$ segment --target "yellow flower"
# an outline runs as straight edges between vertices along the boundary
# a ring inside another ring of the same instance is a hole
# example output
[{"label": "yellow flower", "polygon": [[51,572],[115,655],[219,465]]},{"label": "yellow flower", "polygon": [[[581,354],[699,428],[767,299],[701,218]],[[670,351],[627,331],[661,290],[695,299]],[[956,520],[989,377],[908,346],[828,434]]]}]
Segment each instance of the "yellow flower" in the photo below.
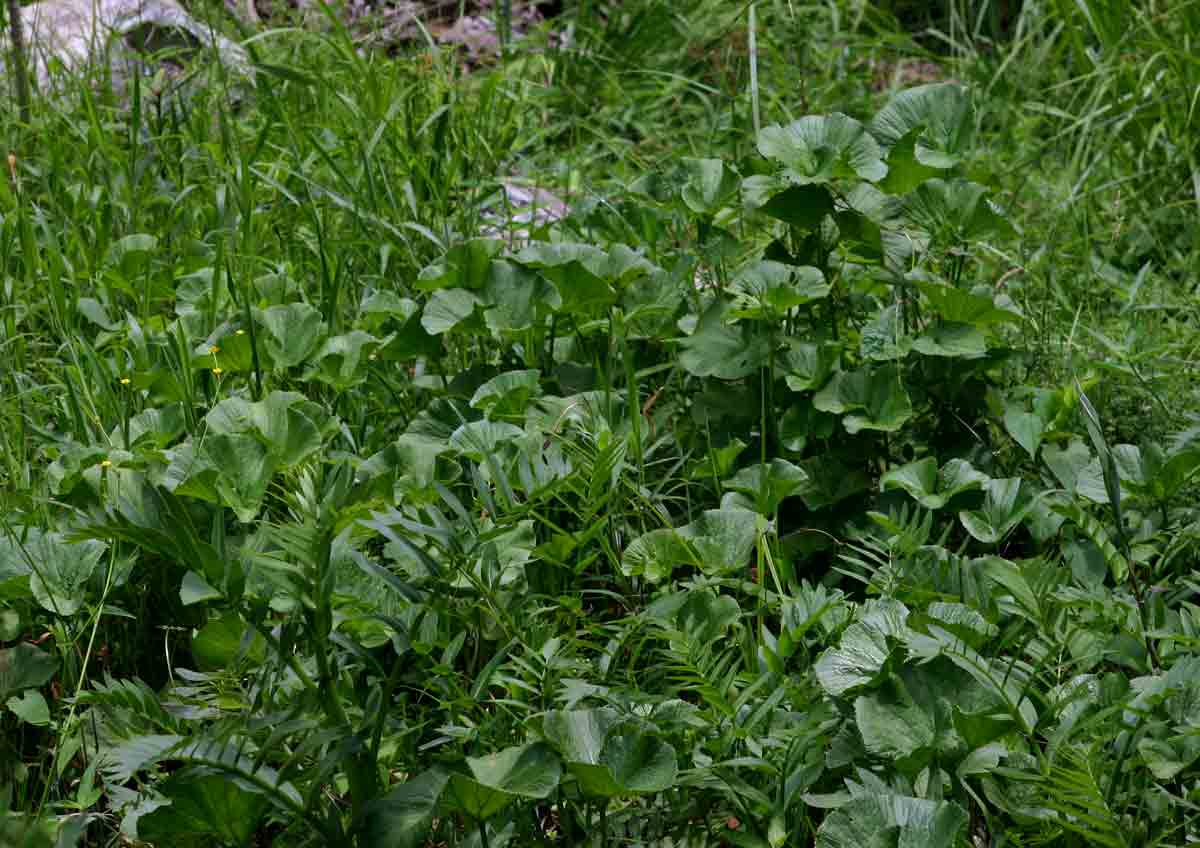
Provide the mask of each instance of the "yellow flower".
[{"label": "yellow flower", "polygon": [[112,461],[107,459],[103,460],[99,465],[103,468],[107,468],[112,466]]},{"label": "yellow flower", "polygon": [[212,369],[212,374],[215,376],[219,376],[223,373],[223,369],[219,367],[215,367]]},{"label": "yellow flower", "polygon": [[125,386],[130,385],[131,381],[130,378],[125,377],[127,378],[121,378],[120,380],[120,384]]},{"label": "yellow flower", "polygon": [[239,330],[236,330],[235,335],[243,335],[245,334],[245,330],[241,329],[237,329]]},{"label": "yellow flower", "polygon": [[214,345],[209,347],[209,353],[214,355],[219,352],[220,349],[219,346]]}]

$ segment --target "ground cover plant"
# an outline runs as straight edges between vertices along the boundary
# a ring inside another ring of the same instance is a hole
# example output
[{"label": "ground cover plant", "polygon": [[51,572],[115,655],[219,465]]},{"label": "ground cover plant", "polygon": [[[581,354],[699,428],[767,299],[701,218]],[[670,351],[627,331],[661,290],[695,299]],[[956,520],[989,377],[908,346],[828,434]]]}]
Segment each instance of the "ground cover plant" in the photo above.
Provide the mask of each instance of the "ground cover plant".
[{"label": "ground cover plant", "polygon": [[[674,2],[575,3],[489,60],[426,47],[394,55],[362,50],[331,8],[326,31],[274,28],[252,38],[254,79],[200,61],[186,90],[136,75],[119,95],[97,79],[4,113],[10,155],[0,180],[0,811],[0,845],[781,846],[1184,845],[1198,838],[1200,685],[1196,486],[1200,447],[1193,388],[1194,204],[1186,44],[1199,27],[1192,4],[951,4],[917,18],[904,5]],[[550,190],[570,202],[561,220],[511,208],[512,186]]]}]

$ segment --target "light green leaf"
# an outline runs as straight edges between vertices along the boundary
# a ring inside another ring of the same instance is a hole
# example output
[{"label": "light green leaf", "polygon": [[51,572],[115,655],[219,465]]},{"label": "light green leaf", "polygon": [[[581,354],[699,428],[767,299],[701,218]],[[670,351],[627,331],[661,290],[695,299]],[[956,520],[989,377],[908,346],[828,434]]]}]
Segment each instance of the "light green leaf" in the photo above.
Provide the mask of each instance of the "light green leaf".
[{"label": "light green leaf", "polygon": [[738,185],[736,175],[719,159],[708,159],[683,157],[680,161],[686,180],[680,194],[683,203],[694,213],[704,215],[713,215],[729,202],[736,192]]},{"label": "light green leaf", "polygon": [[477,290],[483,287],[492,261],[503,248],[503,242],[497,239],[475,238],[452,246],[442,259],[426,267],[420,272],[416,286],[418,290],[427,292],[450,288]]},{"label": "light green leaf", "polygon": [[788,387],[794,391],[816,390],[823,386],[831,374],[838,360],[840,348],[835,344],[803,342],[790,337],[780,360]]},{"label": "light green leaf", "polygon": [[550,746],[540,743],[508,748],[495,754],[479,758],[466,758],[470,775],[455,774],[450,777],[449,790],[456,805],[472,818],[482,821],[492,817],[518,797],[538,799],[547,797],[558,785],[561,774],[561,765]]},{"label": "light green leaf", "polygon": [[882,160],[882,150],[861,123],[843,114],[836,113],[828,116],[806,116],[785,127],[776,125],[764,128],[758,135],[758,148],[762,155],[784,165],[783,177],[794,184],[827,183],[839,179],[861,179],[874,182],[886,177],[887,167]]},{"label": "light green leaf", "polygon": [[665,791],[674,785],[678,769],[676,752],[670,744],[634,727],[628,727],[610,732],[605,742],[602,759],[612,774],[614,781],[621,789],[623,794],[645,794]]},{"label": "light green leaf", "polygon": [[422,315],[421,323],[424,329],[432,335],[440,335],[450,331],[472,318],[477,308],[483,305],[479,297],[466,289],[458,288],[436,290],[425,305]]},{"label": "light green leaf", "polygon": [[935,458],[928,457],[888,471],[881,477],[880,486],[882,491],[899,488],[905,491],[927,509],[940,509],[958,494],[979,488],[989,478],[972,467],[970,463],[959,459],[949,460],[939,471]]},{"label": "light green leaf", "polygon": [[454,431],[448,442],[450,448],[477,462],[482,462],[497,453],[499,446],[524,436],[524,430],[510,423],[485,420],[467,422]]},{"label": "light green leaf", "polygon": [[1023,520],[1034,504],[1034,499],[1023,486],[1020,478],[989,479],[983,485],[985,497],[983,506],[978,510],[970,511],[964,510],[959,513],[960,522],[974,538],[986,544],[997,544]]},{"label": "light green leaf", "polygon": [[1010,303],[1001,302],[987,289],[971,292],[950,285],[924,280],[915,280],[914,284],[925,296],[934,312],[947,322],[972,325],[978,327],[999,323],[1020,323],[1025,319]]},{"label": "light green leaf", "polygon": [[387,339],[379,339],[361,330],[354,330],[348,333],[328,338],[311,358],[309,367],[305,373],[305,380],[317,379],[341,390],[346,390],[365,381],[366,375],[365,365],[368,358],[386,343]]},{"label": "light green leaf", "polygon": [[912,345],[914,350],[924,355],[954,358],[979,358],[987,354],[987,341],[982,331],[972,324],[948,322],[943,321],[936,324],[914,340]]},{"label": "light green leaf", "polygon": [[11,541],[6,540],[7,553],[0,553],[0,557],[28,556],[30,560],[29,586],[33,595],[41,606],[48,611],[65,617],[73,615],[82,607],[90,580],[107,548],[104,543],[94,540],[69,544],[60,533],[45,533],[32,528],[27,534],[23,545],[14,550]]},{"label": "light green leaf", "polygon": [[470,404],[473,408],[479,409],[492,418],[519,415],[523,415],[531,399],[541,396],[540,371],[533,369],[527,370],[506,372],[489,380],[478,388],[471,399]]},{"label": "light green leaf", "polygon": [[725,481],[724,488],[744,494],[752,500],[758,513],[770,517],[776,513],[782,501],[796,493],[810,479],[804,470],[781,458],[776,458],[765,464],[758,464],[742,469],[730,480]]},{"label": "light green leaf", "polygon": [[890,760],[902,759],[932,746],[935,739],[934,717],[912,699],[899,681],[892,681],[890,685],[878,691],[860,696],[854,700],[855,721],[865,747],[870,754]]},{"label": "light green leaf", "polygon": [[834,696],[840,696],[854,689],[871,684],[876,680],[891,651],[886,640],[886,634],[874,625],[857,622],[846,628],[838,645],[827,649],[821,654],[814,666],[818,682],[827,693]]},{"label": "light green leaf", "polygon": [[567,763],[600,764],[605,740],[609,732],[619,721],[619,714],[612,708],[603,707],[594,709],[572,710],[551,710],[543,718],[543,731],[550,743],[556,747]]},{"label": "light green leaf", "polygon": [[735,303],[729,313],[731,317],[744,318],[781,319],[792,309],[825,297],[829,294],[830,288],[821,272],[815,268],[804,266],[800,267],[767,260],[762,260],[742,269],[734,278],[732,285],[735,296]]},{"label": "light green leaf", "polygon": [[36,726],[46,726],[50,724],[50,716],[48,704],[43,696],[37,691],[33,689],[27,689],[19,696],[8,697],[6,704],[8,708],[24,722]]},{"label": "light green leaf", "polygon": [[263,337],[264,347],[276,369],[283,370],[305,363],[312,355],[324,334],[325,328],[320,311],[305,303],[293,303],[285,305],[272,306],[264,310],[254,309],[253,318],[268,332]]}]

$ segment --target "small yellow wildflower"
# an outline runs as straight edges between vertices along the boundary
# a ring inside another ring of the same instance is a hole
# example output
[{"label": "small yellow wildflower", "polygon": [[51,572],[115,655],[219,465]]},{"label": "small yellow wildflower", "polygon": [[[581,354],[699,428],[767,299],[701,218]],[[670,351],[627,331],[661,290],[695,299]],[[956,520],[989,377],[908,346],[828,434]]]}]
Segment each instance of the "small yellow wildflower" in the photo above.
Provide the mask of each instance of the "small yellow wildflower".
[{"label": "small yellow wildflower", "polygon": [[219,367],[214,367],[211,371],[214,376],[219,376],[223,373],[223,369]]},{"label": "small yellow wildflower", "polygon": [[130,378],[120,378],[120,385],[127,386],[131,384]]},{"label": "small yellow wildflower", "polygon": [[219,352],[220,349],[219,346],[214,345],[209,347],[209,353],[214,355]]},{"label": "small yellow wildflower", "polygon": [[243,335],[245,334],[245,330],[241,329],[237,329],[239,330],[236,330],[235,335]]},{"label": "small yellow wildflower", "polygon": [[107,468],[112,466],[112,461],[107,459],[100,461],[100,466],[103,468]]}]

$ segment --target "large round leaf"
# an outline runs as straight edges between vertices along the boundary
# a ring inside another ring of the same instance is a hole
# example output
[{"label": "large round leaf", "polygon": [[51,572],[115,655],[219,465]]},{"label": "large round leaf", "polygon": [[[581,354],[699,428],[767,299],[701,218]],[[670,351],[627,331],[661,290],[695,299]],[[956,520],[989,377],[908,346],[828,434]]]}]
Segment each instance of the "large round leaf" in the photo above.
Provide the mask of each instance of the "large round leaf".
[{"label": "large round leaf", "polygon": [[490,756],[466,759],[470,774],[455,773],[451,776],[448,786],[450,800],[467,815],[479,821],[490,819],[518,797],[538,799],[547,797],[558,785],[561,775],[560,761],[548,744],[538,743],[508,748]]},{"label": "large round leaf", "polygon": [[827,116],[806,116],[786,126],[768,126],[759,133],[758,149],[766,157],[783,164],[783,178],[798,185],[827,183],[840,179],[861,179],[875,182],[887,175],[887,167],[882,160],[882,150],[860,122],[843,114],[837,113]]}]

